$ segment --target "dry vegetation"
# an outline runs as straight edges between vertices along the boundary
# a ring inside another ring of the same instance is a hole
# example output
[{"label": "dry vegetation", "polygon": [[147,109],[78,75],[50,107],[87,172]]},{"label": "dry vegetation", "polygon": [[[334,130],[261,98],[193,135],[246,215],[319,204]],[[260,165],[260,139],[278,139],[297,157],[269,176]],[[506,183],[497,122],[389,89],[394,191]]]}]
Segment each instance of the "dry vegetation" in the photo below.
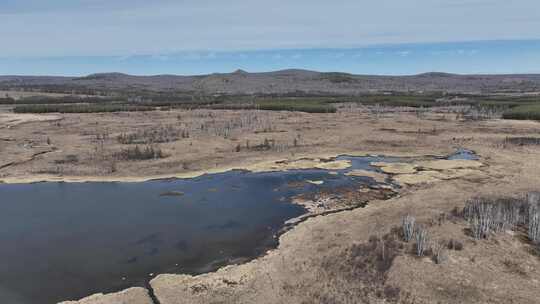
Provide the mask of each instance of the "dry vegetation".
[{"label": "dry vegetation", "polygon": [[150,283],[161,304],[198,303],[536,303],[539,295],[540,258],[538,254],[539,223],[538,198],[534,194],[520,195],[538,188],[540,167],[538,137],[540,126],[538,122],[493,119],[500,114],[472,113],[469,105],[445,105],[428,108],[396,107],[350,103],[335,103],[336,113],[316,113],[249,110],[174,109],[164,111],[42,115],[2,113],[0,117],[0,181],[32,181],[44,179],[113,180],[143,179],[247,167],[251,164],[268,161],[326,157],[341,153],[360,154],[368,153],[392,155],[445,155],[460,147],[476,151],[485,165],[478,169],[479,174],[455,177],[436,183],[423,183],[403,187],[396,198],[373,197],[366,207],[308,219],[280,237],[279,248],[252,262],[223,268],[217,272],[198,276],[160,275]]},{"label": "dry vegetation", "polygon": [[[211,158],[240,159],[248,153],[260,157],[272,152],[289,154],[302,150],[305,144],[301,130],[287,131],[297,118],[307,119],[304,115],[290,115],[283,113],[258,110],[233,111],[219,110],[175,110],[143,113],[79,114],[64,114],[62,119],[46,123],[38,129],[34,129],[35,123],[31,120],[6,130],[3,136],[5,144],[2,148],[5,152],[5,164],[14,163],[2,169],[1,175],[7,178],[12,170],[26,176],[30,173],[36,175],[47,174],[69,176],[102,176],[106,175],[127,176],[150,176],[162,174],[172,174],[214,167]],[[6,114],[6,123],[16,118],[32,117],[28,114]],[[26,162],[30,156],[43,150],[49,151],[30,163]],[[131,162],[135,160],[152,160],[152,165],[145,162]]]}]

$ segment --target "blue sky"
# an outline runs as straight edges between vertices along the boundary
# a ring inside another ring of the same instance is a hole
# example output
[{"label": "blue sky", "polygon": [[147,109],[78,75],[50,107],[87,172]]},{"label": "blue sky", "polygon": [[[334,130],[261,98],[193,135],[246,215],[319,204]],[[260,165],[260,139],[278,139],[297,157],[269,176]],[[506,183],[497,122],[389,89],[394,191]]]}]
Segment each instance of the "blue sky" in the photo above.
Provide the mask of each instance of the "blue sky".
[{"label": "blue sky", "polygon": [[376,1],[354,0],[276,0],[272,1],[252,0],[150,0],[0,0],[0,74],[61,75],[82,75],[91,73],[115,71],[136,74],[195,74],[232,71],[239,68],[251,71],[263,71],[287,68],[299,68],[367,74],[411,74],[429,71],[440,71],[460,73],[532,73],[540,71],[540,0],[380,0]]}]

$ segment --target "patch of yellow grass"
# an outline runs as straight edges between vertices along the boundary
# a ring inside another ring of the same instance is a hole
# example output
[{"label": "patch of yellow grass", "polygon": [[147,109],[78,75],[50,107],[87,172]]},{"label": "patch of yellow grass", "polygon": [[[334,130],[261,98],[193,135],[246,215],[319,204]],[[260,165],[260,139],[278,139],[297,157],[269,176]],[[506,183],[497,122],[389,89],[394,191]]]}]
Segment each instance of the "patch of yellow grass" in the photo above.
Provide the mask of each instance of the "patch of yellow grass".
[{"label": "patch of yellow grass", "polygon": [[372,162],[371,165],[373,166],[380,167],[381,170],[386,173],[393,174],[411,174],[417,172],[416,167],[415,165],[406,163],[396,163],[376,162]]},{"label": "patch of yellow grass", "polygon": [[345,175],[350,176],[368,177],[372,178],[377,182],[381,183],[384,182],[387,176],[385,174],[377,172],[364,170],[360,169],[356,169],[345,173]]},{"label": "patch of yellow grass", "polygon": [[472,160],[434,160],[432,161],[424,161],[417,164],[418,166],[426,169],[437,170],[459,169],[464,168],[478,168],[483,166],[483,163],[478,161]]}]

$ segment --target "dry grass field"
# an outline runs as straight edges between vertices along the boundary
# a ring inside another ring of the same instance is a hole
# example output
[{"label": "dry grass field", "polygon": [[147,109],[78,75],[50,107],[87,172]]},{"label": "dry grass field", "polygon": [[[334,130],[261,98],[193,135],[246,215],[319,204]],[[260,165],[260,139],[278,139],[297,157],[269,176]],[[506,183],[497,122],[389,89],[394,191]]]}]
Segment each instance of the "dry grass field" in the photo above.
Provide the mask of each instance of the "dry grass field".
[{"label": "dry grass field", "polygon": [[[496,121],[465,121],[447,109],[417,110],[356,107],[343,107],[336,113],[321,114],[271,111],[184,110],[82,114],[49,114],[45,115],[23,114],[0,113],[1,142],[0,181],[81,180],[144,180],[161,177],[188,176],[194,173],[224,170],[230,168],[243,168],[255,163],[284,159],[333,156],[340,154],[363,154],[367,153],[395,155],[447,154],[461,147],[474,149],[491,147],[498,149],[507,137],[518,136],[524,137],[537,135],[540,125],[534,122]],[[150,157],[126,157],[128,151],[143,150],[148,148],[159,150],[161,154]]]}]

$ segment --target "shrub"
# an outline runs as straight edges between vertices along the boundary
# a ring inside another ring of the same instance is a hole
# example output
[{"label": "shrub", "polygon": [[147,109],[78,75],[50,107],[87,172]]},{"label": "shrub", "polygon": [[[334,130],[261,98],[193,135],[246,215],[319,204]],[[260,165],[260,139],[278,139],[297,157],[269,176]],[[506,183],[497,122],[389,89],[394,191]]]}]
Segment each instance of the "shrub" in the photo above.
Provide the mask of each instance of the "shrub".
[{"label": "shrub", "polygon": [[131,160],[142,160],[157,159],[165,157],[160,148],[155,148],[150,145],[142,149],[138,146],[132,147],[125,149],[123,149],[119,152],[115,154],[116,159]]},{"label": "shrub", "polygon": [[[246,147],[245,145],[246,150],[255,151],[269,151],[271,150],[280,152],[284,151],[289,148],[289,144],[285,143],[278,143],[275,139],[271,138],[272,139],[265,138],[264,139],[261,143],[256,145],[252,145],[249,141],[246,141]],[[239,152],[241,149],[240,143],[236,148],[236,152]]]},{"label": "shrub", "polygon": [[415,222],[415,218],[409,215],[406,215],[406,216],[402,218],[402,222],[403,238],[405,242],[408,242],[413,238],[414,234]]},{"label": "shrub", "polygon": [[463,250],[463,243],[459,241],[454,239],[450,239],[447,244],[448,249],[452,250],[456,250],[457,251]]},{"label": "shrub", "polygon": [[170,125],[166,126],[161,126],[156,128],[140,130],[136,132],[132,133],[122,133],[117,136],[117,141],[122,144],[148,144],[163,143],[172,142],[177,140],[181,137],[186,138],[185,136],[187,131],[183,130],[180,130]]},{"label": "shrub", "polygon": [[[366,298],[378,302],[382,300],[386,303],[397,303],[401,295],[399,288],[392,286],[388,281],[388,275],[394,260],[401,253],[402,245],[397,234],[393,232],[385,235],[372,235],[366,243],[356,243],[344,249],[322,256],[322,262],[321,267],[317,267],[315,276],[321,279],[315,284],[321,284],[320,292],[324,293],[324,297],[318,296],[309,296],[301,303],[357,303]],[[339,299],[336,299],[336,292],[328,293],[328,285],[339,290]]]},{"label": "shrub", "polygon": [[424,256],[424,255],[429,248],[429,245],[428,232],[424,227],[420,226],[418,226],[416,230],[415,237],[416,242],[415,247],[416,251],[416,255],[420,257]]},{"label": "shrub", "polygon": [[504,141],[504,145],[508,144],[521,146],[532,145],[540,145],[540,138],[536,137],[506,137]]},{"label": "shrub", "polygon": [[528,196],[528,206],[529,204],[528,213],[528,236],[531,241],[536,244],[540,244],[540,193],[530,193]]},{"label": "shrub", "polygon": [[112,161],[110,165],[110,171],[111,173],[115,173],[117,170],[116,162],[114,161]]},{"label": "shrub", "polygon": [[519,262],[508,259],[503,260],[503,264],[507,269],[509,272],[520,275],[521,276],[527,276],[527,272],[526,271],[519,263]]},{"label": "shrub", "polygon": [[530,192],[528,193],[527,194],[527,201],[528,205],[539,205],[540,203],[540,192]]},{"label": "shrub", "polygon": [[441,241],[440,242],[436,242],[434,246],[433,247],[433,259],[437,264],[441,264],[448,260],[448,256],[447,252],[448,244],[445,243],[447,242]]},{"label": "shrub", "polygon": [[71,155],[66,155],[65,159],[55,160],[55,163],[58,164],[69,164],[78,163],[79,161],[79,159],[77,155],[75,155],[69,154]]}]

